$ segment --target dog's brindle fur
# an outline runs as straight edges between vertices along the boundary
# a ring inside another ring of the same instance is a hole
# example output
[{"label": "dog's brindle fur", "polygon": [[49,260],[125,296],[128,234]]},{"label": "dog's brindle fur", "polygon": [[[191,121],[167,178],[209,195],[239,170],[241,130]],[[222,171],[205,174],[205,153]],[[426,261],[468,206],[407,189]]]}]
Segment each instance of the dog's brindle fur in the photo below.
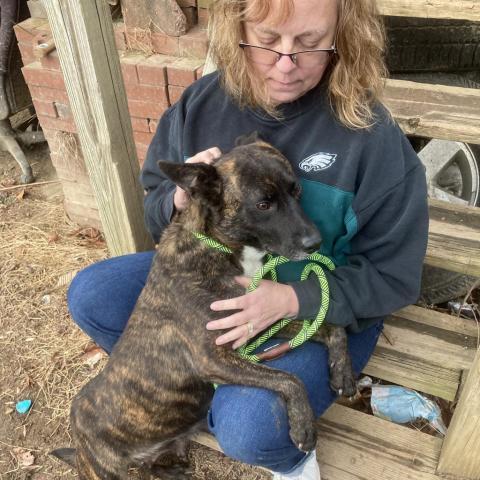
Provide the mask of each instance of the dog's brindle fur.
[{"label": "dog's brindle fur", "polygon": [[[245,293],[234,280],[234,276],[243,274],[242,261],[243,247],[249,246],[261,251],[271,251],[299,260],[319,246],[321,236],[299,207],[298,185],[288,162],[276,149],[264,142],[247,140],[212,165],[158,163],[165,174],[190,194],[191,200],[186,210],[176,215],[162,236],[148,279],[126,328],[103,371],[83,388],[73,401],[71,412],[71,428],[76,449],[61,449],[51,453],[76,466],[81,480],[126,479],[128,465],[141,464],[151,466],[168,450],[182,451],[182,440],[204,422],[213,392],[212,383],[244,385],[272,389],[285,400],[290,426],[290,438],[299,449],[310,452],[316,445],[314,418],[303,383],[290,374],[241,359],[230,346],[217,346],[214,342],[220,331],[209,331],[204,327],[208,321],[226,316],[228,312],[213,312],[210,308],[211,301],[239,296]],[[343,329],[323,327],[333,366],[333,388],[352,394],[354,384]],[[192,236],[193,231],[202,232],[230,247],[234,253],[227,254],[207,246]],[[165,479],[190,478],[183,465],[155,469]]]}]

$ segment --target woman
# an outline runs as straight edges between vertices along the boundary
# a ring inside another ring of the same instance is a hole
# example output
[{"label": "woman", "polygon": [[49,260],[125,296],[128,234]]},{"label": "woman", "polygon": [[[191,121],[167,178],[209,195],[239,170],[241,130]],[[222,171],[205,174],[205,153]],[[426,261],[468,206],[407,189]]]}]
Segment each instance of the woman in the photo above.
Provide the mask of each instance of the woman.
[{"label": "woman", "polygon": [[[383,316],[417,300],[428,225],[424,170],[408,142],[379,101],[382,84],[383,33],[371,0],[218,0],[213,3],[211,21],[212,35],[211,50],[219,72],[207,75],[188,88],[180,101],[164,114],[149,150],[141,178],[146,191],[145,218],[150,232],[157,241],[175,211],[181,211],[188,201],[186,194],[163,177],[155,163],[159,159],[181,162],[210,162],[233,147],[236,137],[256,131],[286,155],[302,183],[302,206],[323,235],[321,252],[331,257],[338,268],[326,273],[330,288],[330,303],[326,322],[347,327],[353,366],[358,374],[366,364],[381,332]],[[227,456],[271,469],[276,479],[320,479],[315,453],[305,455],[290,442],[285,406],[271,391],[233,386],[219,386],[213,398],[208,423]],[[77,276],[69,290],[69,305],[76,323],[109,352],[121,333],[147,277],[153,252],[114,258],[88,268]],[[234,349],[282,317],[311,318],[318,312],[321,290],[315,277],[299,282],[300,266],[294,263],[280,269],[280,284],[264,280],[256,291],[235,299],[219,299],[211,304],[212,310],[239,310],[234,314],[208,324],[207,328],[229,330],[217,338],[217,345],[231,342]],[[284,356],[272,361],[268,365],[294,373],[305,383],[313,409],[319,417],[336,398],[329,387],[327,357],[323,345],[308,343]],[[250,280],[242,276],[237,282],[246,286]]]}]

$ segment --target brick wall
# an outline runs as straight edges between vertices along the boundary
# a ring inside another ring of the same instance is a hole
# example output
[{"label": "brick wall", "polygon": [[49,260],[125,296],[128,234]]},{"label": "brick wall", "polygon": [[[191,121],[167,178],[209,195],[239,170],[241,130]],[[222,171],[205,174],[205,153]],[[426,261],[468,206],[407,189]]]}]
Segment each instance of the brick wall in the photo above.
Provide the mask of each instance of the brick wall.
[{"label": "brick wall", "polygon": [[[126,30],[123,22],[115,22],[115,38],[118,49],[138,158],[141,166],[144,160],[159,118],[168,107],[177,101],[187,86],[200,77],[208,48],[205,28],[206,23],[205,6],[197,5],[196,0],[179,0],[179,4],[192,21],[201,20],[183,36],[172,37],[159,33]],[[65,196],[65,209],[70,218],[82,225],[101,227],[95,200],[82,155],[56,50],[37,61],[33,54],[33,47],[51,33],[47,20],[39,18],[30,18],[14,27],[24,66],[22,70],[30,91],[37,114],[50,148],[52,162],[62,183]]]}]

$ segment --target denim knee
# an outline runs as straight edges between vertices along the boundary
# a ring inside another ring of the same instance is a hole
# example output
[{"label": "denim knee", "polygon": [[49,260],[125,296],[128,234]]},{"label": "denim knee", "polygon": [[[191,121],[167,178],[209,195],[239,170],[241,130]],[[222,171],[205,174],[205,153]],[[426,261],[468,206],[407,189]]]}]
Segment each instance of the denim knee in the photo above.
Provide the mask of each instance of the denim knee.
[{"label": "denim knee", "polygon": [[226,455],[248,464],[260,466],[279,472],[285,473],[290,471],[304,459],[305,453],[297,449],[289,437],[289,423],[284,401],[276,394],[269,390],[231,385],[219,387],[215,394],[209,414],[209,426]]},{"label": "denim knee", "polygon": [[72,282],[67,295],[68,304],[71,315],[80,328],[109,353],[123,331],[145,284],[154,254],[154,252],[143,252],[123,256],[115,257],[93,264],[78,273]]}]

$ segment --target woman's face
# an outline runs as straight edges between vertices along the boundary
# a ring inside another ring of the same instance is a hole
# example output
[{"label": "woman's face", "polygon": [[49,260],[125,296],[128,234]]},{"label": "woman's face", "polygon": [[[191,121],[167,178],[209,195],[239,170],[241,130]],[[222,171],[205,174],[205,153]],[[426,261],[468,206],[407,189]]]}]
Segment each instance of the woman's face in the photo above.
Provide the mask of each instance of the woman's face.
[{"label": "woman's face", "polygon": [[[273,20],[275,15],[271,13],[260,23],[245,22],[244,27],[245,37],[244,42],[253,45],[269,48],[282,53],[290,53],[321,48],[330,48],[334,42],[337,19],[337,0],[294,0],[294,10],[290,18],[281,24],[274,24]],[[310,59],[308,66],[303,65],[300,60],[297,66],[288,56],[282,56],[278,62],[271,64],[259,63],[249,59],[258,75],[265,79],[271,102],[275,105],[291,102],[299,98],[318,84],[329,62],[321,60],[312,64]],[[280,7],[280,0],[273,0],[271,11],[275,11],[275,7]]]}]

